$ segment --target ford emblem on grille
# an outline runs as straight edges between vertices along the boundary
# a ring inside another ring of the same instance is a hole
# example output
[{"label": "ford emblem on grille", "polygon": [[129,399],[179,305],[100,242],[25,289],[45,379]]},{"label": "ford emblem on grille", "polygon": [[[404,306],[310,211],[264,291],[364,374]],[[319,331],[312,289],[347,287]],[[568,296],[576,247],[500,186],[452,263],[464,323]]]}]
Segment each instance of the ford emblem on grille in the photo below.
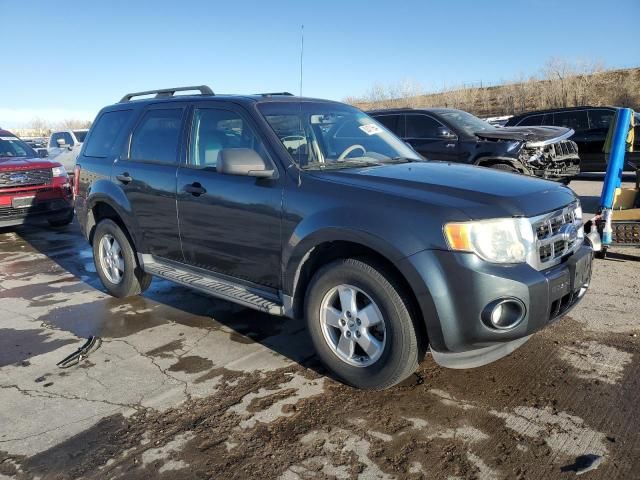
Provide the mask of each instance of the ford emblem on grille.
[{"label": "ford emblem on grille", "polygon": [[9,181],[13,183],[24,183],[26,182],[28,178],[26,174],[21,173],[17,173],[9,176]]},{"label": "ford emblem on grille", "polygon": [[562,239],[567,242],[571,242],[577,240],[578,232],[576,226],[573,224],[565,224],[560,227],[558,232]]}]

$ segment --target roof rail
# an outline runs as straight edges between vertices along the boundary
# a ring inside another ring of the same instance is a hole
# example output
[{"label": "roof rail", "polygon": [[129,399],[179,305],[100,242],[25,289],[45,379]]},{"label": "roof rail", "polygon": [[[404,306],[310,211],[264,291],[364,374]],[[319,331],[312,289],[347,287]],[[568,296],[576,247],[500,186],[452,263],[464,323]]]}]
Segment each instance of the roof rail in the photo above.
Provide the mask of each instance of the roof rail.
[{"label": "roof rail", "polygon": [[211,88],[205,85],[197,86],[179,87],[145,91],[139,92],[129,93],[123,96],[119,102],[119,103],[123,103],[131,101],[133,97],[155,94],[155,98],[170,97],[174,96],[176,92],[183,91],[191,91],[196,90],[200,91],[200,95],[215,95]]},{"label": "roof rail", "polygon": [[284,91],[286,92],[276,92],[260,93],[256,95],[259,95],[264,97],[275,96],[294,96],[292,93],[288,92]]}]

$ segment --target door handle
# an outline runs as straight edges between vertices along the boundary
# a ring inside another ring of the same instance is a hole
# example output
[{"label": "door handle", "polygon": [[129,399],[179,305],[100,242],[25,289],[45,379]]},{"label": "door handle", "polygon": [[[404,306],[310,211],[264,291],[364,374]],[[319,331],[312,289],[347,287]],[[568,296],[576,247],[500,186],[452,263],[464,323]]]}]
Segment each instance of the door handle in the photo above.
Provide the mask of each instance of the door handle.
[{"label": "door handle", "polygon": [[129,174],[128,172],[124,172],[124,173],[117,175],[116,174],[116,179],[121,182],[125,184],[126,184],[130,183],[133,179]]},{"label": "door handle", "polygon": [[198,182],[193,183],[184,187],[184,191],[191,194],[196,197],[206,193],[206,189]]}]

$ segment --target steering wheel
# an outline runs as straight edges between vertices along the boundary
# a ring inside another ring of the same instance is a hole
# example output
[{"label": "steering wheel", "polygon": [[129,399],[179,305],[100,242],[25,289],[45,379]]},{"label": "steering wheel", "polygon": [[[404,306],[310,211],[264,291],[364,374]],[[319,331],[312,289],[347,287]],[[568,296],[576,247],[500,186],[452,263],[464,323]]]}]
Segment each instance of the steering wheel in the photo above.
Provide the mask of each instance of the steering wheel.
[{"label": "steering wheel", "polygon": [[345,149],[339,156],[336,161],[341,161],[345,159],[349,154],[355,150],[359,149],[362,150],[363,154],[366,154],[366,150],[362,145],[358,144],[354,144]]}]

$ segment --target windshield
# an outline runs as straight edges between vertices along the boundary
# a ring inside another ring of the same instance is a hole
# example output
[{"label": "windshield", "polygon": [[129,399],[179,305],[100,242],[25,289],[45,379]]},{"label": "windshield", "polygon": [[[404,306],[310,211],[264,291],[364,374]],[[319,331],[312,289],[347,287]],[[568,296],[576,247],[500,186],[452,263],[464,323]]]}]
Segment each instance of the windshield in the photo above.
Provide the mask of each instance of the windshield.
[{"label": "windshield", "polygon": [[79,143],[83,143],[85,138],[87,134],[87,131],[83,131],[85,130],[81,131],[73,131],[74,134]]},{"label": "windshield", "polygon": [[346,105],[320,102],[266,102],[259,105],[259,109],[295,162],[302,168],[342,168],[421,160],[417,153],[378,122],[359,110]]},{"label": "windshield", "polygon": [[450,110],[446,111],[439,111],[439,115],[459,129],[460,129],[470,135],[475,135],[476,132],[491,132],[496,130],[496,127],[481,119],[469,113],[458,110]]},{"label": "windshield", "polygon": [[13,136],[0,136],[0,157],[36,157],[37,155],[35,151],[23,141]]}]

